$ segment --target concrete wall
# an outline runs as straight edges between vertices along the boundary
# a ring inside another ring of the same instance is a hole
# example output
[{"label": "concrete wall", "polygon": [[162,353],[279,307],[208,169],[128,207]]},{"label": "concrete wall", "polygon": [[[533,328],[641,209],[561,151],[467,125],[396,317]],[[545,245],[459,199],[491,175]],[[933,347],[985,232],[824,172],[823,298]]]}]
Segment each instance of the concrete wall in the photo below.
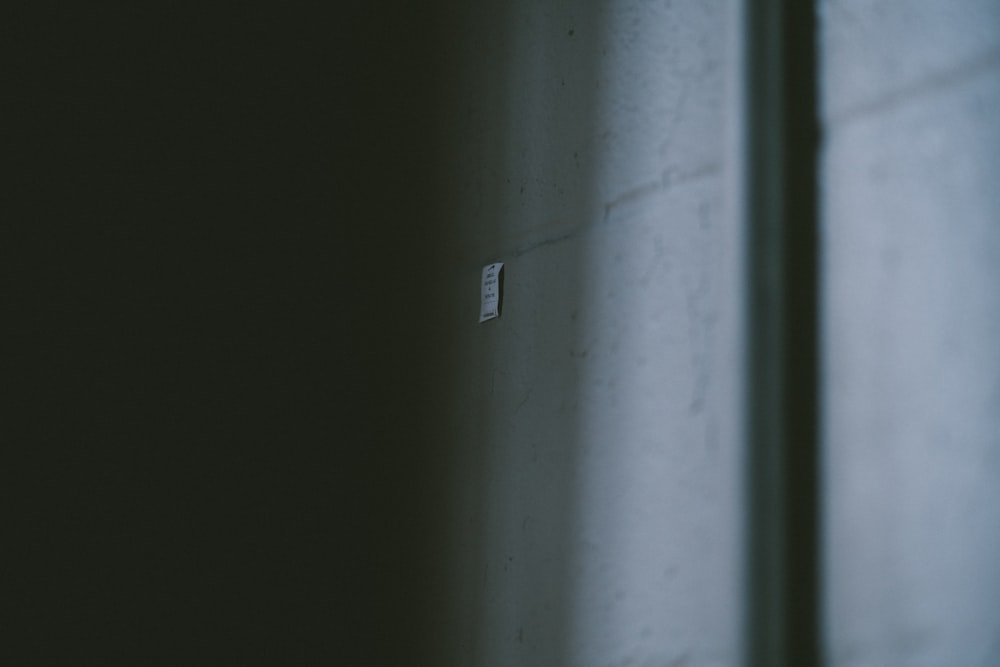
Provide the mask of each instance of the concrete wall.
[{"label": "concrete wall", "polygon": [[821,3],[823,126],[822,195],[825,398],[825,579],[829,665],[1000,665],[1000,264],[1000,122],[1000,4],[990,0],[964,0],[960,2],[827,0]]},{"label": "concrete wall", "polygon": [[[580,3],[519,1],[486,10],[461,9],[462,40],[453,55],[454,99],[440,120],[452,141],[442,186],[456,233],[450,245],[449,314],[441,325],[456,357],[450,380],[448,438],[453,447],[441,592],[448,611],[440,627],[438,664],[490,666],[731,665],[740,661],[741,558],[739,234],[725,196],[729,176],[725,132],[733,104],[728,95],[730,4],[720,1]],[[501,319],[477,324],[480,268],[493,260],[506,262],[504,310]]]},{"label": "concrete wall", "polygon": [[[735,121],[733,0],[521,0],[475,3],[352,3],[327,10],[220,11],[215,17],[169,8],[130,12],[68,9],[20,26],[26,38],[12,125],[29,136],[12,191],[28,196],[26,279],[16,315],[13,417],[26,419],[25,464],[6,466],[27,488],[12,499],[14,576],[4,598],[32,633],[14,633],[38,663],[208,661],[324,664],[589,667],[734,665],[742,662],[741,233],[732,195]],[[831,665],[994,665],[1000,662],[1000,289],[1000,186],[1000,6],[993,0],[820,1],[822,35],[825,636]],[[506,262],[505,307],[500,320],[477,323],[480,267],[493,260]]]}]

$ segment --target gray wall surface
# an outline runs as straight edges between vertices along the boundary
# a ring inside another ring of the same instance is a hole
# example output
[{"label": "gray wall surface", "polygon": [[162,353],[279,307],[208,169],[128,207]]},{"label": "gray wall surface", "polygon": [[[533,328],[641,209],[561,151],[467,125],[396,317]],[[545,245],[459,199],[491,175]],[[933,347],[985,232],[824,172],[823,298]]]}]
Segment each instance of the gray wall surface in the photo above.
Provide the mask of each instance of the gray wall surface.
[{"label": "gray wall surface", "polygon": [[960,2],[828,0],[820,3],[824,145],[821,176],[824,327],[825,578],[828,656],[831,667],[898,665],[1000,665],[1000,272],[1000,4],[990,0],[964,0]]},{"label": "gray wall surface", "polygon": [[[450,607],[439,664],[491,666],[732,665],[740,662],[741,560],[739,232],[726,205],[730,61],[730,4],[717,1],[629,2],[508,2],[491,11],[465,10],[454,103],[441,120],[453,138],[444,189],[449,192],[456,235],[452,242],[451,317],[442,327],[453,332],[455,363],[448,401],[454,449],[442,594]],[[493,260],[505,262],[505,303],[501,319],[477,324],[480,268]]]},{"label": "gray wall surface", "polygon": [[[738,664],[742,659],[741,286],[742,234],[730,187],[734,156],[734,5],[727,3],[623,3],[585,8],[571,4],[515,2],[489,13],[463,10],[461,40],[453,55],[454,99],[440,120],[449,138],[442,186],[455,232],[449,240],[444,321],[454,356],[448,379],[450,461],[440,583],[448,637],[440,637],[441,664],[508,665]],[[991,2],[830,2],[820,2],[821,186],[823,642],[829,665],[991,665],[1000,660],[1000,488],[997,484],[1000,383],[998,271],[1000,190],[994,183],[1000,154],[1000,6]],[[479,269],[492,260],[506,262],[506,300],[502,319],[476,324]]]}]

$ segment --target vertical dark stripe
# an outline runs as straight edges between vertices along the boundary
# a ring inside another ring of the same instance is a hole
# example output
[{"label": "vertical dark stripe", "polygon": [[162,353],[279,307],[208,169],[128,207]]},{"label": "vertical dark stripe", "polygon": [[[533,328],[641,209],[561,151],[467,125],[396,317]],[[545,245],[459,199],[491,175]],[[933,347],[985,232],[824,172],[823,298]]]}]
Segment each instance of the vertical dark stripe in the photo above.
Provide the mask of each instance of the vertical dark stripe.
[{"label": "vertical dark stripe", "polygon": [[782,60],[779,0],[744,3],[745,175],[747,298],[747,377],[746,394],[747,462],[746,471],[747,505],[746,638],[747,664],[751,667],[781,667],[787,664],[785,648],[786,627],[784,506],[785,502],[783,445],[784,441],[783,396],[785,392],[783,368],[784,307],[782,286],[784,281],[782,185],[784,170],[781,148],[783,136],[783,113],[780,68]]},{"label": "vertical dark stripe", "polygon": [[745,119],[745,196],[747,231],[747,505],[747,664],[764,667],[819,665],[820,661],[818,563],[818,359],[816,155],[817,143],[815,20],[813,4],[784,0],[766,0],[745,5],[744,43]]},{"label": "vertical dark stripe", "polygon": [[817,102],[816,14],[812,2],[785,0],[783,24],[784,127],[785,277],[785,466],[787,501],[785,510],[787,567],[785,595],[788,616],[786,641],[791,665],[816,665],[820,664],[819,589],[819,532],[820,510],[818,463],[819,437],[818,425],[820,392],[818,372],[818,254],[817,157],[819,132]]}]

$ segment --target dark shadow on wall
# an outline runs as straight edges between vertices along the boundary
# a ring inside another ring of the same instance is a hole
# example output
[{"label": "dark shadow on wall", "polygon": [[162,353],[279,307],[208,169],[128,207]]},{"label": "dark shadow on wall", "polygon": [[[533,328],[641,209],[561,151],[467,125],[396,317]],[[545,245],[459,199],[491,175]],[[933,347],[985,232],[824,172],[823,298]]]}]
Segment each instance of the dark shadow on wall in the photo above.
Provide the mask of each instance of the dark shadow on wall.
[{"label": "dark shadow on wall", "polygon": [[456,222],[440,216],[438,115],[449,103],[447,45],[457,27],[446,6],[349,2],[318,8],[67,10],[24,23],[39,72],[21,77],[29,104],[18,117],[34,141],[17,187],[36,203],[25,239],[30,258],[18,358],[23,368],[21,417],[31,426],[18,473],[25,482],[11,502],[20,575],[5,597],[31,631],[17,638],[39,662],[65,662],[48,654],[69,650],[79,662],[411,665],[427,663],[426,619],[439,592],[430,588],[441,530],[437,489],[451,452],[437,438],[447,413],[438,382],[451,361],[432,318],[446,306],[420,279],[436,266]]},{"label": "dark shadow on wall", "polygon": [[775,1],[762,4],[748,16],[744,30],[744,71],[746,90],[746,154],[747,293],[746,316],[748,361],[745,405],[748,454],[746,469],[746,612],[745,635],[750,665],[823,665],[821,629],[821,509],[819,457],[820,389],[819,360],[819,296],[817,178],[819,142],[816,9],[809,3]]},{"label": "dark shadow on wall", "polygon": [[[512,596],[521,625],[510,629],[508,641],[523,644],[524,664],[567,665],[572,567],[569,539],[575,499],[578,311],[582,256],[560,250],[560,280],[525,293],[538,317],[521,334],[537,371],[533,379],[560,393],[566,409],[546,420],[538,439],[496,440],[498,415],[482,389],[499,361],[455,323],[474,320],[476,303],[450,291],[457,256],[464,262],[508,261],[508,286],[531,252],[504,235],[514,213],[486,208],[475,222],[453,216],[455,139],[443,118],[471,103],[456,93],[460,36],[472,25],[509,37],[519,18],[502,8],[487,16],[458,3],[349,3],[334,8],[83,10],[51,14],[26,27],[39,54],[22,121],[35,142],[21,188],[37,204],[28,238],[31,288],[25,296],[22,414],[32,426],[13,510],[17,546],[25,567],[6,599],[33,630],[19,638],[41,663],[70,646],[76,662],[431,665],[455,647],[449,621],[467,613],[477,619],[489,601],[477,586],[483,568],[509,546],[490,541],[486,498],[515,471],[539,499],[530,516],[535,545],[522,550]],[[564,134],[557,154],[538,158],[540,186],[551,190],[533,216],[548,222],[584,221],[597,168],[584,149],[593,133],[600,27],[595,13],[564,9],[571,22],[551,21],[551,39],[575,43],[547,65],[554,89],[542,95],[546,109],[516,108]],[[443,552],[455,537],[454,476],[458,469],[475,486],[470,561],[475,580],[458,580]],[[519,186],[505,128],[481,148],[483,184],[493,201],[514,200]],[[505,102],[510,71],[479,71],[487,95]],[[477,453],[484,443],[504,448],[505,469],[487,469]],[[472,224],[501,244],[456,247]],[[476,441],[455,440],[451,423],[476,419]],[[471,623],[471,644],[508,632]],[[456,349],[471,349],[481,363],[470,376]],[[518,310],[508,306],[494,333],[515,322]]]}]

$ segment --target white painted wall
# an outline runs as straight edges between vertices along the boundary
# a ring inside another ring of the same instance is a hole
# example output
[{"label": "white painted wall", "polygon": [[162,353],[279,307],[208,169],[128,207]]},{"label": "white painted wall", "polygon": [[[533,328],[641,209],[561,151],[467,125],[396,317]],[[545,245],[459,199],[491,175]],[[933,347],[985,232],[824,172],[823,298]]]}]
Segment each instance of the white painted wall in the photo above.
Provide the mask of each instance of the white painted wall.
[{"label": "white painted wall", "polygon": [[823,123],[826,138],[822,161],[822,204],[824,307],[826,633],[830,666],[937,665],[1000,665],[1000,260],[1000,4],[992,0],[964,0],[946,3],[927,0],[828,0],[821,2]]},{"label": "white painted wall", "polygon": [[[439,664],[489,666],[732,665],[740,661],[741,546],[739,234],[726,198],[729,164],[724,136],[733,104],[727,93],[731,4],[720,0],[594,3],[517,1],[489,10],[463,9],[464,38],[456,58],[454,103],[442,119],[454,142],[443,184],[458,231],[451,248],[450,321],[443,325],[456,339],[449,433],[454,449],[442,598],[450,601]],[[477,324],[480,266],[493,260],[507,264],[503,318]]]}]

